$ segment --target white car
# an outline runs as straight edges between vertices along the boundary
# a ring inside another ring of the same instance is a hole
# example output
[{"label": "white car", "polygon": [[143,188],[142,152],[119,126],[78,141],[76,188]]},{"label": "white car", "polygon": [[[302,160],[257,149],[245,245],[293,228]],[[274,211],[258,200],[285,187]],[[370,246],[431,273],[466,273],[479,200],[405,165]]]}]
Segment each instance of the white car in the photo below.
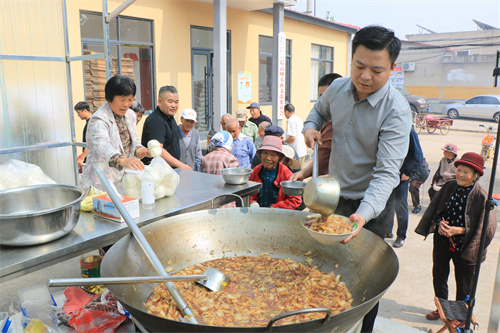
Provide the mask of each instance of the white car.
[{"label": "white car", "polygon": [[479,118],[492,119],[498,123],[500,120],[500,95],[479,95],[471,98],[463,102],[448,105],[443,108],[443,114],[447,114],[449,118],[455,119],[459,117],[470,117]]}]

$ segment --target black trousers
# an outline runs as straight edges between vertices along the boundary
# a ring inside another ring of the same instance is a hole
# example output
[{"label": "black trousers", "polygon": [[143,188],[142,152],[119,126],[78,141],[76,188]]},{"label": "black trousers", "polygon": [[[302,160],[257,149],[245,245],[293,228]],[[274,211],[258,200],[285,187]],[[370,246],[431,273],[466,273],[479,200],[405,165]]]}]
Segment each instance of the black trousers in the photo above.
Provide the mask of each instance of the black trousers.
[{"label": "black trousers", "polygon": [[450,260],[453,261],[455,274],[456,287],[456,296],[455,300],[460,301],[464,301],[467,295],[471,294],[473,281],[475,273],[475,265],[466,265],[460,257],[461,253],[459,252],[453,252],[449,250],[449,244],[447,238],[444,237],[435,232],[434,236],[433,259],[433,267],[432,271],[433,275],[433,284],[435,296],[445,299],[448,299],[448,280],[450,272]]},{"label": "black trousers", "polygon": [[[392,213],[393,215],[393,208],[390,204],[388,208],[387,206],[380,215],[366,223],[364,227],[365,228],[373,232],[383,239],[384,239],[385,234],[388,227],[388,215]],[[335,214],[336,214],[348,217],[354,213],[355,213],[361,202],[361,199],[357,200],[348,199],[340,197]],[[363,322],[361,330],[362,333],[369,333],[373,332],[374,325],[378,312],[379,302],[367,313],[363,319]]]}]

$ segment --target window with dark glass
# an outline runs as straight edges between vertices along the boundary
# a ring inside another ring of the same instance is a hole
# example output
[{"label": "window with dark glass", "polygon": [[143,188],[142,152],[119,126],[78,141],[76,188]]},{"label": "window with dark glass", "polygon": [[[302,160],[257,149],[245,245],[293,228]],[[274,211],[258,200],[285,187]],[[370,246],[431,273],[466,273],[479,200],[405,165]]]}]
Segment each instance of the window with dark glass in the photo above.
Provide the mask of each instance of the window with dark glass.
[{"label": "window with dark glass", "polygon": [[[152,110],[155,103],[153,60],[154,51],[153,36],[153,21],[139,18],[119,16],[109,24],[111,67],[112,75],[118,74],[127,75],[135,81],[137,89],[135,98],[147,111]],[[106,80],[105,58],[84,61],[85,91],[85,98],[93,110],[96,110],[105,103],[104,88]],[[102,17],[102,13],[80,12],[80,18],[82,49],[82,54],[104,53],[104,39]]]},{"label": "window with dark glass", "polygon": [[311,69],[310,73],[311,77],[311,85],[310,90],[311,100],[313,101],[318,99],[318,87],[317,85],[320,78],[324,75],[333,72],[333,47],[330,47],[322,45],[312,44],[311,47]]},{"label": "window with dark glass", "polygon": [[[263,104],[272,103],[272,76],[273,54],[273,38],[266,36],[259,36],[259,103]],[[291,40],[287,39],[286,42],[286,67],[285,78],[286,82],[285,93],[285,103],[290,103],[291,69]]]}]

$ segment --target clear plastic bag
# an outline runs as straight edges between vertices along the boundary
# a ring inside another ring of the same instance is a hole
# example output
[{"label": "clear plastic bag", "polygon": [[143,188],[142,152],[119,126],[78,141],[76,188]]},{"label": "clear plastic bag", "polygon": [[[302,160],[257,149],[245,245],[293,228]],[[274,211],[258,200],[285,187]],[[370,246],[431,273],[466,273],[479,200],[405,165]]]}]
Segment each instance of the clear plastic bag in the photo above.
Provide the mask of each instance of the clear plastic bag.
[{"label": "clear plastic bag", "polygon": [[[153,172],[155,187],[155,199],[159,199],[167,196],[171,196],[175,191],[180,181],[180,177],[165,161],[162,157],[157,157],[152,160],[150,167],[152,174]],[[125,195],[132,197],[141,199],[142,195],[141,190],[141,178],[144,172],[143,171],[126,169],[125,174],[122,180],[122,187]]]},{"label": "clear plastic bag", "polygon": [[48,184],[55,184],[56,182],[46,175],[39,166],[14,159],[12,159],[0,166],[0,190],[3,190],[11,188],[26,186]]}]

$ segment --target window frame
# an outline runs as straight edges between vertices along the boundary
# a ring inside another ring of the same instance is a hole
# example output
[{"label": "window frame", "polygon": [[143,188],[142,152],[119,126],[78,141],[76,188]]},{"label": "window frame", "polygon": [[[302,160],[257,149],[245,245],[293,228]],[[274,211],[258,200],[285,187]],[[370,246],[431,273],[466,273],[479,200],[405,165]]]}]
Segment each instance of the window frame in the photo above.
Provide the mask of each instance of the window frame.
[{"label": "window frame", "polygon": [[[285,85],[285,103],[290,103],[291,97],[291,82],[292,70],[291,65],[292,43],[292,39],[286,39],[286,45],[285,64],[286,62],[285,77],[286,82]],[[259,34],[259,51],[258,59],[259,63],[258,68],[259,68],[258,72],[260,73],[260,60],[261,56],[265,56],[273,59],[273,52],[261,52],[260,47],[260,38],[268,38],[272,40],[274,38],[271,36],[263,35]],[[261,78],[259,73],[258,82],[259,91],[258,100],[260,105],[272,105],[273,101],[272,87],[271,86],[270,101],[262,101],[260,93]]]},{"label": "window frame", "polygon": [[[123,15],[118,15],[115,20],[112,21],[112,24],[116,24],[116,34],[117,39],[113,39],[109,36],[110,48],[116,47],[119,72],[121,75],[122,71],[121,56],[122,47],[142,47],[151,49],[151,62],[150,66],[151,80],[151,100],[152,110],[146,110],[146,113],[153,110],[156,104],[156,75],[155,71],[156,65],[155,66],[154,24],[154,20]],[[150,32],[151,42],[127,41],[120,39],[120,20],[124,19],[129,20],[150,22]],[[81,37],[83,32],[80,32],[81,44],[81,53],[83,56],[84,44],[92,44],[104,46],[104,34],[103,39],[93,38],[87,38]],[[96,15],[102,18],[102,13],[85,10],[79,10],[79,17],[80,19],[82,14]],[[83,85],[85,88],[85,77],[84,62],[82,62]],[[86,91],[84,91],[84,97],[87,101]],[[145,103],[141,101],[141,105]]]},{"label": "window frame", "polygon": [[[331,63],[332,72],[334,72],[333,67],[334,69],[334,53],[335,47],[326,45],[311,43],[311,73],[312,71],[312,65],[313,61],[319,62],[319,67],[318,76],[316,82],[311,82],[311,92],[316,91],[316,99],[311,94],[310,98],[310,102],[316,102],[319,98],[317,91],[318,83],[319,79],[324,75],[329,73],[322,73],[324,67],[323,63]],[[324,48],[331,49],[331,59],[322,58]],[[319,46],[319,58],[313,57],[313,46]]]}]

